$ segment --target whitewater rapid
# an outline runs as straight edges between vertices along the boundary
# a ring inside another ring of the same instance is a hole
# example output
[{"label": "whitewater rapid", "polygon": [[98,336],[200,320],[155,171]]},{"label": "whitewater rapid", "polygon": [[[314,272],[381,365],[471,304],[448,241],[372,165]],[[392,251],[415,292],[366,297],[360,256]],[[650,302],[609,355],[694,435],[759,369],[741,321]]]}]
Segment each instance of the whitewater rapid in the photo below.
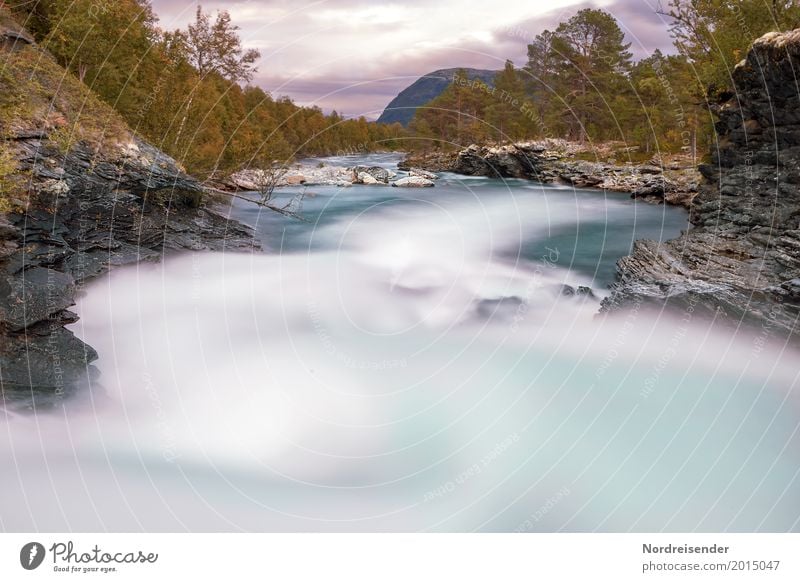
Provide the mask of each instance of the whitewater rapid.
[{"label": "whitewater rapid", "polygon": [[98,350],[98,383],[49,413],[11,415],[3,422],[2,527],[6,529],[96,530],[417,531],[797,531],[800,517],[797,356],[767,330],[733,330],[701,320],[690,311],[667,314],[639,308],[613,318],[597,315],[609,268],[602,248],[624,248],[628,218],[660,224],[665,237],[677,235],[655,208],[592,192],[571,193],[485,179],[466,181],[449,176],[424,195],[385,188],[318,189],[310,224],[290,224],[269,215],[253,221],[263,236],[268,253],[189,254],[115,271],[88,286],[78,305],[75,333]]}]

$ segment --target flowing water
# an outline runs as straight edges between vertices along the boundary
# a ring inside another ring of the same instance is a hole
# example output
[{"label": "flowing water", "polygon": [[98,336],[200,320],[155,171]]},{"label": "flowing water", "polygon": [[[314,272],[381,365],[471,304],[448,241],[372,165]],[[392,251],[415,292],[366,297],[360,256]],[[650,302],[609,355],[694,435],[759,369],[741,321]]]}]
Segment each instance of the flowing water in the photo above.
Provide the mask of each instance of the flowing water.
[{"label": "flowing water", "polygon": [[[54,410],[33,415],[9,414],[3,423],[0,527],[8,530],[543,531],[797,531],[800,514],[797,359],[768,328],[731,332],[697,320],[692,312],[652,313],[641,307],[612,318],[596,315],[616,263],[636,238],[667,240],[687,226],[684,210],[635,202],[626,195],[444,174],[433,189],[406,189],[381,186],[309,187],[303,209],[308,222],[293,221],[239,201],[231,208],[232,216],[256,227],[266,253],[188,254],[116,271],[89,285],[79,303],[75,333],[99,351],[100,383]],[[370,163],[394,167],[396,155],[324,160],[336,164]]]}]

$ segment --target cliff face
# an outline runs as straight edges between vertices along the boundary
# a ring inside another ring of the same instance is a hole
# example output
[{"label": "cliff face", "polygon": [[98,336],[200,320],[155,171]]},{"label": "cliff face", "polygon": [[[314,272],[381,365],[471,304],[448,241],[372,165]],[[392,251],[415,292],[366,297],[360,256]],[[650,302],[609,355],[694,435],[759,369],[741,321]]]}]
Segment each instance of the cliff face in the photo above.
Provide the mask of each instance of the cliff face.
[{"label": "cliff face", "polygon": [[0,48],[3,70],[0,79],[0,129],[2,133],[0,160],[0,227],[0,385],[2,401],[44,405],[72,391],[94,375],[95,352],[64,327],[78,319],[70,310],[81,283],[115,266],[158,259],[166,252],[184,249],[248,249],[253,247],[251,231],[201,205],[202,185],[182,171],[177,163],[154,147],[139,140],[113,112],[64,71],[22,31],[0,28]]},{"label": "cliff face", "polygon": [[732,323],[749,320],[796,337],[800,310],[800,84],[800,33],[800,29],[787,33],[769,33],[756,41],[744,61],[737,65],[733,74],[735,89],[717,105],[719,144],[710,164],[699,167],[704,178],[690,212],[692,227],[686,235],[660,245],[648,240],[636,242],[632,255],[621,260],[618,265],[620,280],[603,306],[609,310],[618,309],[637,301],[698,309],[730,319]]}]

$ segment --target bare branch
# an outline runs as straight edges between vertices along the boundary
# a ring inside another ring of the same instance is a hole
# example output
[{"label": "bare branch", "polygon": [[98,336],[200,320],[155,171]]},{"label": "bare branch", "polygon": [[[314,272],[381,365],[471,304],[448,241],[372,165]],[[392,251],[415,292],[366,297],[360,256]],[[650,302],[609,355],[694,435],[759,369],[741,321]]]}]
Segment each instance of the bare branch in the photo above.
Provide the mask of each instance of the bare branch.
[{"label": "bare branch", "polygon": [[276,206],[267,202],[263,202],[259,199],[252,198],[233,192],[218,189],[206,186],[203,191],[210,193],[223,195],[242,200],[270,210],[282,215],[305,222],[311,222],[300,214],[302,202],[305,196],[305,189],[301,192],[297,194],[284,206]]},{"label": "bare branch", "polygon": [[280,184],[287,173],[289,168],[284,164],[274,162],[264,168],[259,168],[253,171],[253,176],[257,189],[261,196],[261,203],[268,203],[272,198],[275,188]]}]

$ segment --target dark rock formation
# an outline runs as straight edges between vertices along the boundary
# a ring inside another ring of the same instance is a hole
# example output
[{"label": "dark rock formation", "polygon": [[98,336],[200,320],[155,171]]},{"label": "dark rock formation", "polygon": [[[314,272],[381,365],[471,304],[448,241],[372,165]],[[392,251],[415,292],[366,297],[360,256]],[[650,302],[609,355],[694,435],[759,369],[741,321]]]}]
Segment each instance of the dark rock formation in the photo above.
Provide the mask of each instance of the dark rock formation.
[{"label": "dark rock formation", "polygon": [[562,284],[559,291],[561,295],[571,297],[583,297],[592,299],[597,301],[597,298],[593,291],[589,287],[583,286],[572,287],[572,286],[566,284]]},{"label": "dark rock formation", "polygon": [[538,141],[504,145],[471,145],[458,151],[446,152],[427,152],[410,155],[397,166],[401,169],[420,168],[433,171],[445,171],[474,176],[528,179],[543,183],[556,183],[572,185],[578,188],[598,188],[613,191],[630,193],[634,197],[657,203],[665,202],[688,207],[696,191],[698,177],[695,170],[688,168],[670,168],[648,164],[618,164],[583,160],[578,156],[592,154],[591,146],[583,146],[559,140]]},{"label": "dark rock formation", "polygon": [[183,172],[175,160],[135,137],[122,118],[55,62],[26,32],[9,20],[0,30],[0,51],[4,59],[0,90],[15,97],[0,104],[0,186],[0,216],[0,394],[3,402],[13,401],[22,406],[51,404],[80,386],[94,374],[95,351],[74,336],[65,326],[78,320],[70,310],[82,283],[119,265],[159,259],[165,253],[182,250],[222,249],[253,249],[252,232],[203,206],[203,186]]},{"label": "dark rock formation", "polygon": [[679,238],[660,245],[650,241],[637,241],[632,254],[618,263],[619,279],[603,307],[608,310],[623,308],[635,302],[666,304],[725,317],[733,323],[752,320],[767,329],[797,337],[799,312],[798,281],[800,277],[800,91],[797,84],[797,72],[800,68],[800,33],[800,29],[784,34],[770,33],[757,40],[744,61],[737,65],[733,73],[735,91],[723,97],[717,105],[719,146],[712,154],[712,163],[700,167],[704,179],[692,206],[690,231]]},{"label": "dark rock formation", "polygon": [[421,169],[432,172],[455,171],[455,162],[456,156],[455,152],[445,151],[429,151],[425,152],[409,154],[402,160],[398,164],[398,169],[409,172],[413,169]]},{"label": "dark rock formation", "polygon": [[63,326],[78,320],[70,310],[81,282],[101,274],[114,266],[159,259],[166,252],[179,250],[224,249],[253,249],[251,231],[201,205],[201,185],[183,173],[172,159],[142,141],[96,151],[84,144],[77,144],[65,155],[43,134],[13,136],[19,175],[28,176],[26,210],[7,214],[0,221],[0,380],[4,400],[43,405],[70,392],[95,373],[91,363],[98,355]]}]

